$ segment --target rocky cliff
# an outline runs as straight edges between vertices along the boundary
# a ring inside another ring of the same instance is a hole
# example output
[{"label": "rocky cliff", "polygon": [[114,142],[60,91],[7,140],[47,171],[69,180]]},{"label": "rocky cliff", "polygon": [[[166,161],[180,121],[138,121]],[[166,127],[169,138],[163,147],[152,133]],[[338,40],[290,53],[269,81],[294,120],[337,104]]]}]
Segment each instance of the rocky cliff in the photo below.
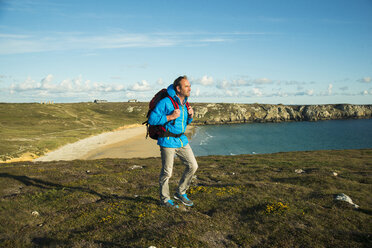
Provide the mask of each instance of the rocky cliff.
[{"label": "rocky cliff", "polygon": [[216,104],[194,103],[192,105],[195,112],[195,116],[193,124],[199,125],[202,124],[219,124],[234,123],[257,122],[272,122],[295,121],[314,121],[323,120],[346,119],[365,119],[372,118],[372,105],[354,105],[346,104],[324,105],[285,105],[255,104],[230,104],[220,103]]}]

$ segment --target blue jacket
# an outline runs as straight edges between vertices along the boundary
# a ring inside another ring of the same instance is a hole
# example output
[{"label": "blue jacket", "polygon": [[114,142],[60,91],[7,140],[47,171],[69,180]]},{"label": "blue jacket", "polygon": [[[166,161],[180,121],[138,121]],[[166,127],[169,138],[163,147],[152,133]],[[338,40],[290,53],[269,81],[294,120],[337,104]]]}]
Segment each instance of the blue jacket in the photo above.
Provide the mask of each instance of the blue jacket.
[{"label": "blue jacket", "polygon": [[[184,102],[185,103],[181,104],[180,100],[175,91],[172,84],[167,89],[169,96],[173,98],[178,104],[181,112],[178,118],[167,123],[167,115],[171,115],[175,109],[170,99],[167,97],[160,100],[150,115],[148,121],[149,125],[162,125],[170,132],[176,134],[180,134],[185,132],[187,125],[192,122],[192,118],[188,118],[188,111],[186,106],[187,96]],[[173,148],[179,148],[188,145],[188,141],[187,136],[183,135],[178,138],[172,137],[160,137],[157,143],[159,146]]]}]

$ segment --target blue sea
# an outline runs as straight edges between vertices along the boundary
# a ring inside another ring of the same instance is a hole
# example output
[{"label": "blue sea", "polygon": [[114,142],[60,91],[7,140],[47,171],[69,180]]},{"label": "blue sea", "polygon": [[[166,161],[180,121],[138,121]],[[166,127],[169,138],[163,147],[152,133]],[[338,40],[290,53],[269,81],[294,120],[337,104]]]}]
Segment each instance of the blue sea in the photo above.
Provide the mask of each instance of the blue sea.
[{"label": "blue sea", "polygon": [[298,122],[264,123],[237,124],[229,125],[205,126],[198,127],[190,142],[190,144],[196,156],[213,155],[259,154],[292,151],[327,150],[340,149],[349,149],[372,148],[372,119],[363,119],[359,120],[336,120],[312,122]]}]

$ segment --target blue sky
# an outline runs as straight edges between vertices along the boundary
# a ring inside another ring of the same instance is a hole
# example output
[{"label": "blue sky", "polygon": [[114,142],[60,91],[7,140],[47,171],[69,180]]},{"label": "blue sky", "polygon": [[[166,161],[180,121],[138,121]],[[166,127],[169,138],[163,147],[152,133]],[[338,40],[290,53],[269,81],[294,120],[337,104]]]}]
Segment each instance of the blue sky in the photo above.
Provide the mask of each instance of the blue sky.
[{"label": "blue sky", "polygon": [[169,85],[178,75],[188,75],[192,86],[191,102],[218,102],[292,104],[328,104],[337,103],[372,104],[372,0],[299,0],[295,1],[283,0],[240,0],[137,1],[113,0],[102,1],[88,0],[0,0],[0,102],[38,102],[43,101],[66,102],[82,102],[104,99],[111,101],[126,101],[132,98],[147,102],[158,90]]}]

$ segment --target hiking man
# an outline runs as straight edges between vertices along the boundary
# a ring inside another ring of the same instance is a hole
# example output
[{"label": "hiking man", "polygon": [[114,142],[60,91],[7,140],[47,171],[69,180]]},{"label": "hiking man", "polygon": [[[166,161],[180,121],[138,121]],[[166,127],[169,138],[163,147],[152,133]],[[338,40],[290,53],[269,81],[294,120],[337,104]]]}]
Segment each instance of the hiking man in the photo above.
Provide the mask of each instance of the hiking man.
[{"label": "hiking man", "polygon": [[166,97],[160,100],[150,115],[148,121],[149,125],[163,125],[167,132],[167,137],[159,137],[157,143],[160,147],[162,163],[162,167],[159,180],[160,188],[160,199],[165,206],[177,208],[179,207],[171,200],[169,189],[169,180],[172,175],[174,159],[174,155],[177,155],[186,167],[178,186],[177,191],[174,196],[175,199],[180,201],[187,206],[192,206],[193,202],[188,198],[186,192],[190,185],[192,178],[198,167],[198,165],[187,138],[184,134],[186,130],[187,125],[191,123],[193,118],[194,112],[191,107],[187,108],[188,104],[186,104],[187,100],[190,95],[191,87],[189,82],[186,76],[179,76],[167,89],[168,95],[180,106],[176,109],[170,98]]}]

